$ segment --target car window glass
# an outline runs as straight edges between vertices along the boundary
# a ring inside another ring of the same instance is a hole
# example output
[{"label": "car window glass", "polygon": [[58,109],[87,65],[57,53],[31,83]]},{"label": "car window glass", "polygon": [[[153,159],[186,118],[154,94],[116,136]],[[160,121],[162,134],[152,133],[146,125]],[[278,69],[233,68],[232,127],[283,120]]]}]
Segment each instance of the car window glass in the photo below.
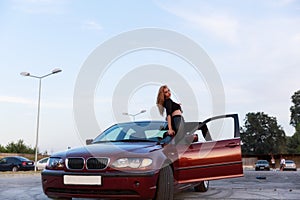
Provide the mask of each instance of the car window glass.
[{"label": "car window glass", "polygon": [[39,162],[41,163],[47,163],[48,159],[49,158],[45,159],[44,159]]},{"label": "car window glass", "polygon": [[133,129],[129,129],[126,133],[126,134],[124,138],[125,139],[131,139],[129,138],[133,136],[136,135],[136,131]]},{"label": "car window glass", "polygon": [[155,137],[162,137],[164,133],[165,131],[166,133],[166,123],[164,122],[153,123],[145,122],[134,122],[136,123],[131,123],[121,124],[115,125],[109,128],[102,133],[93,140],[93,143],[96,143],[100,141],[115,141],[131,139],[149,139],[152,141],[151,139]]},{"label": "car window glass", "polygon": [[165,133],[168,131],[164,130],[159,130],[155,129],[157,130],[146,130],[145,133],[147,138],[153,138],[158,137],[162,138],[164,134]]},{"label": "car window glass", "polygon": [[116,140],[118,136],[124,132],[122,131],[123,129],[122,127],[118,127],[109,132],[109,134],[105,134],[105,137],[102,138],[101,141],[112,141]]},{"label": "car window glass", "polygon": [[230,139],[234,138],[234,120],[231,118],[223,118],[219,119],[213,120],[207,123],[208,130],[212,140],[216,141],[219,140],[223,140]]},{"label": "car window glass", "polygon": [[7,158],[4,158],[0,160],[0,164],[5,164],[7,162],[6,159]]},{"label": "car window glass", "polygon": [[29,159],[22,157],[18,157],[20,161],[29,161]]}]

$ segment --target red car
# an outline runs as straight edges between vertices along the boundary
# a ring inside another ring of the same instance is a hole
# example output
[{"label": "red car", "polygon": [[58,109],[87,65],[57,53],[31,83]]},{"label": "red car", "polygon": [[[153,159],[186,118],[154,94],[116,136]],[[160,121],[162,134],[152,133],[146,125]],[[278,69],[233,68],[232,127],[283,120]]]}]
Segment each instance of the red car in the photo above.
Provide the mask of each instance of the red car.
[{"label": "red car", "polygon": [[[46,168],[42,173],[43,192],[50,198],[62,198],[71,199],[72,197],[87,198],[128,199],[173,199],[173,193],[187,188],[194,187],[195,191],[204,192],[208,190],[210,180],[239,177],[243,175],[240,140],[239,135],[239,124],[237,114],[213,117],[202,122],[186,122],[185,126],[186,134],[180,142],[162,143],[162,139],[167,131],[167,123],[163,121],[152,121],[121,123],[112,126],[95,138],[91,144],[80,148],[76,148],[52,155],[49,159]],[[231,126],[230,132],[226,130],[226,126],[228,120]]]}]

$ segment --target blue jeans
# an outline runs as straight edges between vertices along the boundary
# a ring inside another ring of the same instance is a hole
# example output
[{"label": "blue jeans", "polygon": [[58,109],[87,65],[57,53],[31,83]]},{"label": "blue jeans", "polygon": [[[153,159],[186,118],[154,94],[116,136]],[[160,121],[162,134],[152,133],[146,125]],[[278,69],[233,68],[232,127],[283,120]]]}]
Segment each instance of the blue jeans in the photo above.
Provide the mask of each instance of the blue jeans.
[{"label": "blue jeans", "polygon": [[175,142],[176,144],[178,143],[184,138],[185,134],[185,130],[184,126],[185,122],[183,117],[181,115],[177,115],[172,117],[172,127],[175,132],[175,136],[173,136],[168,135],[160,142],[163,143],[170,143],[173,138],[173,137],[175,138]]}]

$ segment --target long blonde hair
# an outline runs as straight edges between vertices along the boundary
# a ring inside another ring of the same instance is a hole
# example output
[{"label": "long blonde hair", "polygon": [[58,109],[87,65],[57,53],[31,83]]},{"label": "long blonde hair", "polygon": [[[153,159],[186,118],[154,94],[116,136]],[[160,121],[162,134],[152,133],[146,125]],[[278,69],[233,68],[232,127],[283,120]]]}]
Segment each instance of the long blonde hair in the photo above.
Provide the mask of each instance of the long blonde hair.
[{"label": "long blonde hair", "polygon": [[168,88],[167,85],[162,85],[164,86],[161,86],[158,92],[157,98],[157,102],[156,103],[158,107],[160,113],[163,117],[164,111],[164,102],[165,100],[164,89]]}]

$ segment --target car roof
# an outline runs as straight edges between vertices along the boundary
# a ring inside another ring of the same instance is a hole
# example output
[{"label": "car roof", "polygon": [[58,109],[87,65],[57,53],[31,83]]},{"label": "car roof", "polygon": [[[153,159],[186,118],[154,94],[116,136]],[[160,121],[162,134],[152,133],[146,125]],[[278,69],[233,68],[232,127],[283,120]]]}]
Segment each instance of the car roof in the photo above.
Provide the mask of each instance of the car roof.
[{"label": "car roof", "polygon": [[18,156],[9,156],[5,157],[2,158],[24,158],[26,157]]},{"label": "car roof", "polygon": [[28,158],[20,156],[6,156],[8,157],[4,157],[0,159],[6,158],[4,159],[12,158],[16,158],[20,160],[30,160]]}]

